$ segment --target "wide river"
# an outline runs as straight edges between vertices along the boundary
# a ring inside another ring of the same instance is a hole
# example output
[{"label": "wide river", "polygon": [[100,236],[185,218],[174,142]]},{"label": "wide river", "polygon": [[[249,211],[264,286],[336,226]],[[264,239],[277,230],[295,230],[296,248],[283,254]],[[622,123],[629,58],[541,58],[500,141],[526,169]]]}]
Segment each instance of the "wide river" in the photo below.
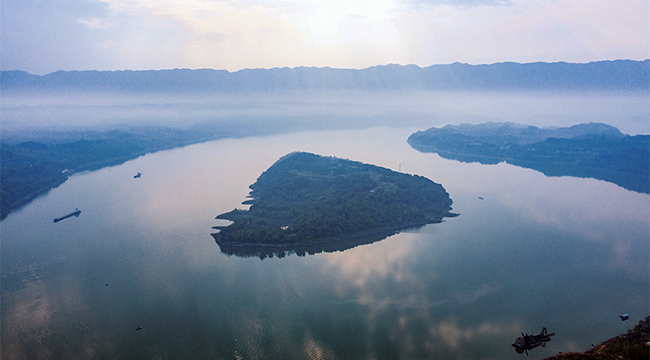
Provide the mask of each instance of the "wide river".
[{"label": "wide river", "polygon": [[[117,166],[73,175],[67,182],[10,215],[1,223],[2,253],[2,359],[47,359],[104,358],[127,359],[524,359],[510,345],[521,332],[537,333],[544,327],[556,334],[545,348],[532,349],[530,358],[536,359],[567,351],[581,351],[623,332],[648,315],[649,283],[650,195],[632,192],[605,181],[567,177],[547,177],[536,171],[506,164],[484,165],[447,160],[412,149],[405,141],[415,128],[375,128],[363,130],[322,131],[216,141],[150,154]],[[454,202],[453,208],[460,216],[417,229],[405,231],[381,241],[343,251],[265,258],[224,255],[211,236],[216,215],[242,206],[251,183],[278,158],[295,150],[347,158],[427,177],[443,185]],[[81,215],[54,224],[53,219],[77,208]],[[630,320],[622,323],[618,313],[629,313]]]}]

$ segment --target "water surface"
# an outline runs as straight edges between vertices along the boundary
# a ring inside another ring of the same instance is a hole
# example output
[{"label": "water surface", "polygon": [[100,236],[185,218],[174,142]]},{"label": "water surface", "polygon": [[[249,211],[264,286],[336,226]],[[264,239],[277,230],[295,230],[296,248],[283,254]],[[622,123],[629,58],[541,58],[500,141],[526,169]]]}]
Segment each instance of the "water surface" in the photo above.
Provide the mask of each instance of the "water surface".
[{"label": "water surface", "polygon": [[[539,332],[543,326],[556,334],[546,348],[533,349],[531,356],[538,359],[559,352],[583,350],[625,331],[648,313],[649,280],[650,196],[629,191],[604,181],[552,176],[502,163],[497,165],[466,164],[415,151],[405,141],[415,129],[376,128],[365,130],[327,131],[216,141],[150,154],[114,167],[73,175],[67,182],[7,217],[1,224],[2,248],[2,358],[273,359],[522,359],[510,345],[521,332]],[[445,186],[460,216],[344,251],[266,259],[223,255],[210,235],[217,215],[241,206],[254,180],[278,158],[295,150],[347,158],[425,176]],[[82,215],[53,224],[52,219],[68,213],[78,206]],[[617,317],[622,311],[630,314],[631,321],[623,323]]]}]

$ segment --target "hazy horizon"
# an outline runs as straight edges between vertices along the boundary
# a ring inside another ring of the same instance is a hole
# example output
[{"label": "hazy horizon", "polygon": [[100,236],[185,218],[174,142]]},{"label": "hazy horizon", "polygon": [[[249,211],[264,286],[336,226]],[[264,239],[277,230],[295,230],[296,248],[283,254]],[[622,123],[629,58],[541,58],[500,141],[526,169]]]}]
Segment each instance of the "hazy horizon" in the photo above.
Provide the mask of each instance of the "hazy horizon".
[{"label": "hazy horizon", "polygon": [[3,35],[0,39],[0,70],[18,69],[35,74],[46,74],[59,70],[89,70],[203,68],[225,69],[229,71],[244,69],[306,66],[361,69],[380,64],[415,64],[422,66],[453,63],[484,64],[511,61],[523,63],[564,61],[581,63],[609,59],[648,59],[650,52],[650,35],[647,30],[650,2],[643,0],[620,1],[605,0],[595,3],[588,0],[542,0],[532,4],[525,0],[385,0],[370,2],[359,1],[289,0],[266,2],[255,0],[221,1],[177,0],[55,0],[44,2],[33,0],[4,0],[0,17]]},{"label": "hazy horizon", "polygon": [[523,62],[505,60],[501,61],[487,62],[473,62],[452,61],[441,63],[433,63],[426,65],[420,65],[413,63],[399,63],[393,62],[383,63],[379,63],[362,67],[338,67],[326,65],[317,66],[315,65],[283,65],[264,67],[246,67],[234,70],[229,70],[224,68],[208,67],[179,67],[157,68],[126,68],[104,69],[95,68],[83,69],[61,69],[55,70],[45,73],[33,73],[19,68],[5,69],[0,70],[1,71],[20,71],[25,72],[31,75],[44,76],[60,72],[140,72],[157,71],[190,70],[195,71],[202,70],[225,71],[232,74],[252,70],[298,69],[304,68],[321,69],[348,70],[365,70],[374,68],[394,66],[407,67],[415,66],[422,69],[430,67],[451,65],[458,64],[474,66],[480,66],[500,64],[520,64],[524,65],[529,64],[588,64],[600,62],[631,61],[643,61],[650,60],[650,53],[647,57],[633,58],[604,58],[582,61],[570,61],[561,59],[548,61],[534,60]]},{"label": "hazy horizon", "polygon": [[633,135],[650,133],[650,124],[646,121],[650,115],[646,91],[634,92],[583,92],[441,91],[386,91],[382,92],[354,91],[327,92],[323,91],[239,95],[172,95],[149,94],[109,96],[105,94],[93,94],[32,97],[18,96],[2,96],[3,136],[10,132],[40,129],[92,128],[122,125],[156,125],[185,128],[203,124],[232,127],[238,124],[257,127],[271,133],[307,130],[349,128],[366,128],[376,126],[410,127],[423,129],[449,124],[495,122],[511,122],[541,127],[556,126],[568,126],[588,122],[602,122],[619,128],[622,132]]}]

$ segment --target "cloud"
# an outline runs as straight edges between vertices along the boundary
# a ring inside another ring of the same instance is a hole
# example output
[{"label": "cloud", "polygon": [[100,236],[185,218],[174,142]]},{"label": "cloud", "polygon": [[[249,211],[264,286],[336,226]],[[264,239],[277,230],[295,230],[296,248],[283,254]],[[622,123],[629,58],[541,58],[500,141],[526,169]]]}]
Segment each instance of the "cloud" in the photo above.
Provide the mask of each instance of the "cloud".
[{"label": "cloud", "polygon": [[75,64],[82,58],[87,57],[88,62],[97,61],[94,45],[102,36],[89,30],[89,25],[100,25],[101,19],[108,15],[108,4],[101,1],[87,0],[3,0],[0,15],[0,22],[2,26],[2,35],[0,45],[0,60],[3,69],[31,69],[38,71],[44,68],[43,64],[48,64],[50,69],[67,69],[70,64]]},{"label": "cloud", "polygon": [[2,69],[19,69],[41,74],[58,70],[85,70],[154,69],[184,67],[235,70],[258,67],[308,66],[361,68],[390,63],[427,65],[456,62],[479,64],[506,61],[558,61],[581,62],[616,58],[643,59],[650,57],[650,35],[647,31],[647,17],[650,7],[648,0],[629,0],[623,4],[616,0],[603,0],[596,3],[586,0],[542,0],[534,2],[522,0],[379,0],[371,2],[358,0],[280,0],[272,1],[250,0],[229,1],[181,0],[24,0],[5,0],[2,4],[2,36],[0,52]]},{"label": "cloud", "polygon": [[509,0],[404,0],[404,4],[408,6],[439,6],[444,5],[458,7],[462,8],[480,6],[496,6],[511,5],[513,1]]},{"label": "cloud", "polygon": [[[424,6],[402,12],[398,23],[399,44],[405,48],[404,54],[410,62],[429,64],[459,62],[477,64],[507,61],[529,62],[542,61],[558,61],[581,62],[618,58],[645,59],[650,53],[650,42],[647,30],[647,16],[650,6],[646,0],[633,0],[622,7],[619,1],[607,0],[594,3],[583,0],[572,1],[558,0],[543,0],[532,3],[520,0],[512,0],[512,4],[507,6]],[[481,2],[486,5],[496,2]]]},{"label": "cloud", "polygon": [[441,340],[450,349],[455,350],[459,348],[463,343],[471,341],[475,342],[477,337],[487,338],[502,335],[512,335],[517,334],[519,327],[517,323],[504,324],[500,323],[486,322],[474,327],[462,328],[456,321],[453,320],[440,323],[430,329],[429,334],[431,339]]}]

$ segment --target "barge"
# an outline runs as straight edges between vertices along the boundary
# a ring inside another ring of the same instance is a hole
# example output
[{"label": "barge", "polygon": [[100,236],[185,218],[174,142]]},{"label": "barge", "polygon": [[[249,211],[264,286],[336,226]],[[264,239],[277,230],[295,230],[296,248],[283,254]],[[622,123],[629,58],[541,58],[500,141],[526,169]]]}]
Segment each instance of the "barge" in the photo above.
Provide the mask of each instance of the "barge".
[{"label": "barge", "polygon": [[76,210],[64,216],[57,218],[53,219],[54,223],[61,221],[74,216],[77,217],[80,215],[81,211],[77,208],[74,209]]}]

